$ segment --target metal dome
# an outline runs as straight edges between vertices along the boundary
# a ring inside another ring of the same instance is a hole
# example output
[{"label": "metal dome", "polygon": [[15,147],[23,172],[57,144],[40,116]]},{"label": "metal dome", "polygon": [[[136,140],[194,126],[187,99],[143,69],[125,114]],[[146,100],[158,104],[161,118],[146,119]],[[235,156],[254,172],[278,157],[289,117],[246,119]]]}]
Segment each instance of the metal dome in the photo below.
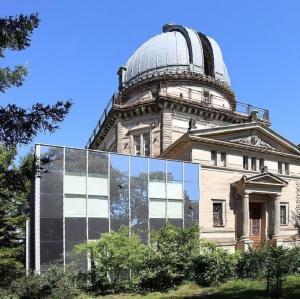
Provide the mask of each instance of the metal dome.
[{"label": "metal dome", "polygon": [[166,24],[163,28],[163,33],[155,36],[147,41],[137,49],[127,62],[125,66],[122,81],[122,85],[127,85],[141,77],[157,73],[158,74],[166,72],[169,73],[194,72],[210,76],[225,82],[230,85],[230,81],[226,66],[224,62],[221,50],[216,41],[209,37],[192,29],[180,25]]}]

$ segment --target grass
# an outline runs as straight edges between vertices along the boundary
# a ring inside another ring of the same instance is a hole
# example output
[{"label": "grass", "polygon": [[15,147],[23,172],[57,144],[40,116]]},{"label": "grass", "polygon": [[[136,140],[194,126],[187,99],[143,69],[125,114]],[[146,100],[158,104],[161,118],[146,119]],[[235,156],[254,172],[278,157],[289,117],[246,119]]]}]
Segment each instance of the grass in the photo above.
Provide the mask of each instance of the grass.
[{"label": "grass", "polygon": [[[210,288],[202,288],[195,284],[187,284],[183,285],[177,289],[164,293],[156,292],[145,295],[127,294],[110,295],[95,297],[90,297],[86,295],[78,297],[78,299],[90,299],[94,298],[101,299],[99,298],[108,299],[161,299],[189,298],[218,299],[238,299],[266,299],[265,292],[265,282],[246,280],[234,280],[218,286]],[[284,283],[283,298],[294,299],[300,299],[300,276],[290,276]]]}]

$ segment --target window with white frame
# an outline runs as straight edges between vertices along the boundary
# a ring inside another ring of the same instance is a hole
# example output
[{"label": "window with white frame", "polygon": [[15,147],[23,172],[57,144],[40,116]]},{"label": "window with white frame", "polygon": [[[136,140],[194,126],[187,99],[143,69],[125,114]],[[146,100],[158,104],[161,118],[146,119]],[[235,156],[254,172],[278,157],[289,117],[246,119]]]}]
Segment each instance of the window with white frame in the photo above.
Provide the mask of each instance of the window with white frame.
[{"label": "window with white frame", "polygon": [[212,202],[213,222],[213,226],[216,227],[220,227],[225,226],[225,200],[213,200]]},{"label": "window with white frame", "polygon": [[150,136],[150,132],[146,132],[148,133],[143,133],[136,135],[133,136],[134,146],[134,154],[136,155],[147,156],[151,156],[151,147]]},{"label": "window with white frame", "polygon": [[288,220],[289,216],[288,218],[289,210],[288,203],[281,203],[280,206],[280,225],[288,225],[289,219]]}]

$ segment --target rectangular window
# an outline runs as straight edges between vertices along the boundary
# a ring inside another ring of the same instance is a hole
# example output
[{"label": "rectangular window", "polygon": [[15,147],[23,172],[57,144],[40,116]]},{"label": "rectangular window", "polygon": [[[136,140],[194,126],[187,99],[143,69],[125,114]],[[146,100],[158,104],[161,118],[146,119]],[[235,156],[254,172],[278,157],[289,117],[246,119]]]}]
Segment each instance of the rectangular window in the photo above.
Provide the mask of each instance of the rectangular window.
[{"label": "rectangular window", "polygon": [[248,170],[248,156],[243,156],[243,169]]},{"label": "rectangular window", "polygon": [[224,219],[223,214],[224,210],[223,207],[223,203],[221,202],[213,202],[213,225],[214,227],[223,226],[224,224]]},{"label": "rectangular window", "polygon": [[254,172],[255,171],[257,170],[256,165],[256,159],[257,158],[253,157],[251,159],[251,168]]},{"label": "rectangular window", "polygon": [[226,160],[226,154],[227,153],[223,152],[221,154],[221,162],[223,167],[226,167],[227,162],[226,164],[227,161]]},{"label": "rectangular window", "polygon": [[146,156],[150,156],[150,133],[146,133],[148,134],[143,134],[143,155]]},{"label": "rectangular window", "polygon": [[278,173],[281,174],[282,174],[282,162],[278,162]]},{"label": "rectangular window", "polygon": [[285,174],[288,175],[289,175],[289,163],[286,162],[285,165]]},{"label": "rectangular window", "polygon": [[214,163],[212,164],[216,166],[217,164],[217,151],[213,151],[215,150],[211,151],[211,161]]},{"label": "rectangular window", "polygon": [[280,207],[280,225],[287,225],[288,223],[288,204],[281,204]]},{"label": "rectangular window", "polygon": [[262,170],[264,166],[264,160],[265,159],[261,158],[259,160],[259,170]]},{"label": "rectangular window", "polygon": [[137,155],[141,155],[140,144],[140,135],[135,136],[133,137],[134,139],[134,154]]}]

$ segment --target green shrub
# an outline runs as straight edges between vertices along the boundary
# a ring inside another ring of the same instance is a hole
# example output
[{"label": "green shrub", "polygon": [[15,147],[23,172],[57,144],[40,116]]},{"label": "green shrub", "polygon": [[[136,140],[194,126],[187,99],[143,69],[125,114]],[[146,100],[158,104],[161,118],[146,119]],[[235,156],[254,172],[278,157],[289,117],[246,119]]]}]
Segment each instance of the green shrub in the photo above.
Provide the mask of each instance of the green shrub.
[{"label": "green shrub", "polygon": [[118,232],[114,232],[102,234],[100,240],[91,242],[87,244],[83,244],[76,247],[77,252],[88,251],[91,259],[91,271],[89,274],[91,289],[96,292],[100,293],[109,289],[112,291],[126,291],[136,289],[139,282],[138,271],[144,263],[144,261],[146,246],[142,244],[140,239],[136,234],[132,233],[129,235],[128,227],[123,227]]},{"label": "green shrub", "polygon": [[10,292],[19,298],[23,299],[48,298],[46,297],[63,299],[72,298],[78,294],[79,292],[77,273],[72,266],[68,266],[64,271],[63,267],[58,266],[54,266],[44,273],[40,275],[35,274],[31,274],[27,276],[22,277],[16,280],[11,284],[10,288]]},{"label": "green shrub", "polygon": [[237,267],[237,272],[239,277],[243,278],[256,279],[261,278],[265,276],[265,270],[266,272],[265,266],[267,251],[267,246],[263,246],[263,247],[255,249],[251,248],[246,252],[241,253],[241,254]]},{"label": "green shrub", "polygon": [[238,260],[238,255],[228,253],[225,249],[217,248],[214,244],[207,242],[202,242],[200,249],[200,253],[193,258],[193,276],[195,281],[199,284],[205,286],[217,285],[217,284],[225,282],[235,277],[236,275],[236,268]]},{"label": "green shrub", "polygon": [[149,245],[146,252],[145,262],[139,274],[140,285],[140,289],[144,290],[161,291],[172,288],[191,278],[191,274],[192,260],[193,256],[197,254],[198,250],[199,234],[197,226],[183,229],[179,228],[172,225],[168,225],[157,232],[152,232]]}]

